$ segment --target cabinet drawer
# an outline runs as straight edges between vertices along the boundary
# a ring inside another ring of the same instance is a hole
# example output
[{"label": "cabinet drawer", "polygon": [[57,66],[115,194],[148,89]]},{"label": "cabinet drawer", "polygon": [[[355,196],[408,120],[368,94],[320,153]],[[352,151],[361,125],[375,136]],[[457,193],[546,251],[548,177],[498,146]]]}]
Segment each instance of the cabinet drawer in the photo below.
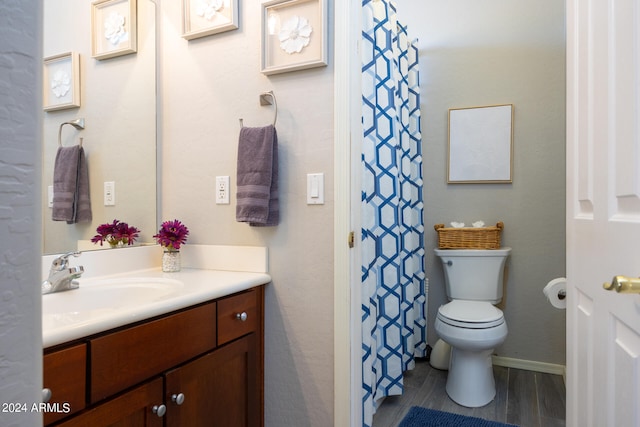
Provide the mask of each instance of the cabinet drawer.
[{"label": "cabinet drawer", "polygon": [[48,424],[81,410],[85,407],[86,386],[86,344],[82,344],[45,354],[43,358],[43,387],[51,390],[51,397],[48,404],[56,404],[58,410],[44,412],[44,424]]},{"label": "cabinet drawer", "polygon": [[130,426],[141,427],[163,427],[163,419],[153,412],[154,406],[160,406],[163,402],[163,382],[161,377],[151,381],[92,408],[75,417],[56,426],[57,427],[117,426],[122,427]]},{"label": "cabinet drawer", "polygon": [[91,402],[96,402],[188,360],[216,347],[216,303],[213,302],[136,326],[90,340],[91,382]]},{"label": "cabinet drawer", "polygon": [[254,290],[221,299],[218,302],[218,344],[221,345],[251,332],[257,331],[259,318],[258,301],[257,302],[258,293],[255,289]]}]

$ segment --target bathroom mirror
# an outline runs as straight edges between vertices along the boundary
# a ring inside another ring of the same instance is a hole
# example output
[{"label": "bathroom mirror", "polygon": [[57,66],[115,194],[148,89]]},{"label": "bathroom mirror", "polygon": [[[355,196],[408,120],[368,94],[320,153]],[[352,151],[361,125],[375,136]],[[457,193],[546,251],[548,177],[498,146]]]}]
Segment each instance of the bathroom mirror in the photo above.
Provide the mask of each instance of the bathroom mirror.
[{"label": "bathroom mirror", "polygon": [[[107,249],[109,245],[94,245],[88,241],[96,234],[97,226],[117,219],[141,230],[137,243],[150,242],[157,231],[156,202],[156,4],[151,0],[137,0],[137,52],[101,60],[92,57],[92,2],[85,0],[46,0],[44,4],[43,58],[71,52],[79,56],[80,106],[43,112],[43,185],[43,253],[48,254],[76,250]],[[53,185],[53,175],[60,125],[79,118],[85,119],[85,128],[80,131],[69,125],[62,126],[61,141],[63,146],[78,144],[81,138],[88,165],[92,214],[92,222],[68,224],[64,221],[53,221],[48,187]],[[105,182],[114,182],[114,205],[105,206]],[[43,91],[50,82],[43,83]]]}]

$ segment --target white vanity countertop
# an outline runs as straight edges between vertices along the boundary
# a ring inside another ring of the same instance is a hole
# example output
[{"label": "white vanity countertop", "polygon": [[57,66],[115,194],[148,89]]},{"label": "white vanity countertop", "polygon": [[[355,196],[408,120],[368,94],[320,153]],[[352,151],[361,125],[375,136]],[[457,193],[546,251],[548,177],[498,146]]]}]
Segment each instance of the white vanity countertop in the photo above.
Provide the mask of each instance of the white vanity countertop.
[{"label": "white vanity countertop", "polygon": [[137,305],[128,305],[110,304],[108,308],[84,311],[66,311],[54,314],[43,313],[43,344],[44,348],[78,339],[114,328],[167,313],[210,300],[222,297],[270,282],[272,277],[265,273],[240,272],[184,268],[180,272],[164,273],[158,268],[147,270],[142,270],[105,277],[81,280],[79,289],[58,293],[43,295],[43,307],[54,298],[77,297],[71,293],[82,292],[83,288],[89,289],[97,284],[103,284],[110,279],[121,280],[125,278],[172,279],[182,282],[183,286],[179,286],[172,292],[170,297],[153,300]]},{"label": "white vanity countertop", "polygon": [[[161,271],[160,262],[162,251],[159,246],[152,246],[88,252],[83,252],[80,257],[71,259],[71,265],[84,265],[85,272],[78,281],[81,288],[42,296],[42,307],[43,348],[49,347],[164,314],[271,282],[268,272],[268,250],[263,247],[222,246],[206,245],[185,245],[182,250],[182,268],[181,272],[165,273]],[[55,255],[43,256],[43,273],[45,277]],[[125,281],[134,282],[134,293],[127,294]],[[154,279],[160,285],[158,289],[153,288]]]}]

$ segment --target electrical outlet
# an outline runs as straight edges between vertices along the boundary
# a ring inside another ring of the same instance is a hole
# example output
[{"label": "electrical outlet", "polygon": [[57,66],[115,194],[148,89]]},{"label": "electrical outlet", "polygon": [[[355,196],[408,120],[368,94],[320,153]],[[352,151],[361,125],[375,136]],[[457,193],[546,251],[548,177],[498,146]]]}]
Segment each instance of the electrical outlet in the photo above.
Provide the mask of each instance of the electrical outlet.
[{"label": "electrical outlet", "polygon": [[229,176],[216,176],[216,204],[230,204],[230,199],[229,195],[230,191],[230,181]]},{"label": "electrical outlet", "polygon": [[104,205],[107,206],[114,206],[115,204],[115,182],[111,181],[109,182],[104,182]]}]

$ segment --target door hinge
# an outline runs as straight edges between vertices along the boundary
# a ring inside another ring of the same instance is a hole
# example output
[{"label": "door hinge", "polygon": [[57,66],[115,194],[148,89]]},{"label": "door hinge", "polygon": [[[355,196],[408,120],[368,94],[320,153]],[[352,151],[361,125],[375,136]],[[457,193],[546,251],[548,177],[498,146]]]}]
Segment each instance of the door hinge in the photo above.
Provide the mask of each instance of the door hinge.
[{"label": "door hinge", "polygon": [[353,248],[355,245],[355,233],[354,231],[350,231],[348,237],[348,244],[349,248]]}]

